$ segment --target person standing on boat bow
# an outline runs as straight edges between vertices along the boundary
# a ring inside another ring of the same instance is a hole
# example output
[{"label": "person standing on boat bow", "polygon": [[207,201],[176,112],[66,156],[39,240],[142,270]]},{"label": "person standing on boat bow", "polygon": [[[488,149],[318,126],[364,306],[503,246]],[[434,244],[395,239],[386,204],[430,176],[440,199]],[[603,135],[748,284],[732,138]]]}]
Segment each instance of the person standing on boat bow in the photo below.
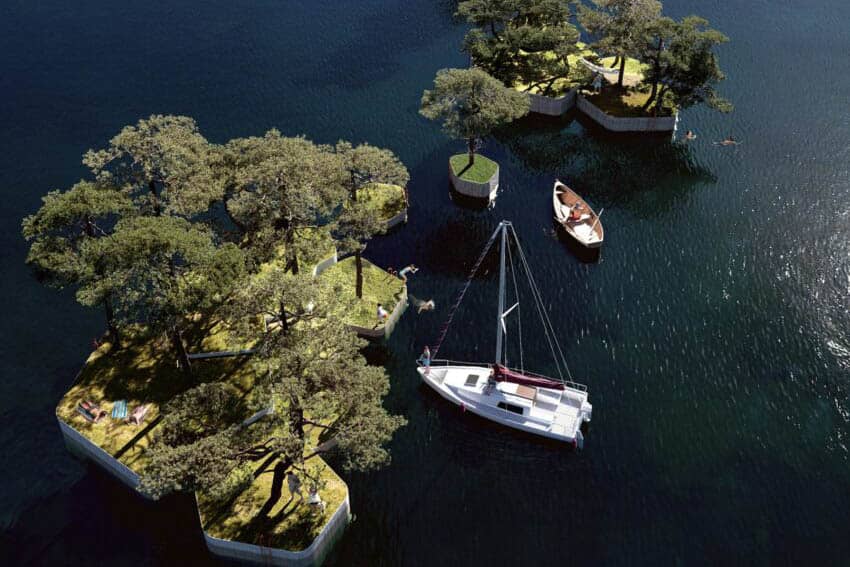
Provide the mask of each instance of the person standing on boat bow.
[{"label": "person standing on boat bow", "polygon": [[426,345],[424,348],[422,353],[417,361],[417,363],[421,364],[425,369],[425,375],[429,374],[430,369],[431,355],[430,348]]}]

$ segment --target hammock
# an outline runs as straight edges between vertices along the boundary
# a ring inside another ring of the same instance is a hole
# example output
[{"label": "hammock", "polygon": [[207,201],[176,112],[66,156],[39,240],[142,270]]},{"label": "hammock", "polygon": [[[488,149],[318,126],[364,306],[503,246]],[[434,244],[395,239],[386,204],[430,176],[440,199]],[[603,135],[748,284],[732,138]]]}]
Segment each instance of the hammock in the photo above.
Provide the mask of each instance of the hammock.
[{"label": "hammock", "polygon": [[594,64],[588,61],[584,58],[580,58],[579,60],[585,67],[594,72],[602,74],[618,74],[619,70],[615,68],[614,69],[600,66]]}]

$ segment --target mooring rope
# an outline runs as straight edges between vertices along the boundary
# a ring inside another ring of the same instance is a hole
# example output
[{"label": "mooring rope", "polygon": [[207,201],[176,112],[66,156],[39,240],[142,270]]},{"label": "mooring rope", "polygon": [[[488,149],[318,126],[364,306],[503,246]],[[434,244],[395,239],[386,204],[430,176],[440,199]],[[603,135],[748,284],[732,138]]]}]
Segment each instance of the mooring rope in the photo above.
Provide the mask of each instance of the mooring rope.
[{"label": "mooring rope", "polygon": [[468,277],[466,282],[459,293],[455,302],[452,306],[446,321],[442,326],[438,340],[432,352],[432,359],[436,359],[440,348],[457,309],[462,301],[465,294],[482,262],[502,228],[501,226],[494,232],[488,241],[479,257],[477,259]]}]

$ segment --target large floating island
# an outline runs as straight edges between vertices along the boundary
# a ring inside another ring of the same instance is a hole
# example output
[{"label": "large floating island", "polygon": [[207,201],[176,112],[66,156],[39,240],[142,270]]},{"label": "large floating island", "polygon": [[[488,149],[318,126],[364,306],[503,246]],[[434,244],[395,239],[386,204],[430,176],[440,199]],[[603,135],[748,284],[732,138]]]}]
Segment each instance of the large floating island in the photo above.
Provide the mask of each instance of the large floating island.
[{"label": "large floating island", "polygon": [[[191,381],[175,366],[169,343],[141,328],[124,331],[120,346],[105,341],[92,352],[73,384],[56,407],[56,417],[66,445],[72,453],[93,462],[145,498],[153,499],[140,484],[150,459],[149,448],[161,432],[167,405],[196,383],[223,383],[248,400],[254,395],[256,376],[253,367],[245,362],[252,352],[250,343],[236,349],[225,325],[198,320],[184,336],[194,365]],[[223,493],[194,492],[199,520],[209,552],[224,558],[276,565],[320,565],[346,528],[352,516],[347,485],[321,457],[310,458],[301,475],[305,480],[303,486],[292,487],[288,476],[275,474],[281,460],[272,455],[259,458]],[[344,315],[348,328],[370,338],[387,337],[408,303],[405,283],[363,258],[364,297],[355,297],[355,257],[339,259],[333,242],[324,231],[306,231],[299,235],[313,252],[307,257],[314,277],[330,283],[341,292],[340,302],[352,306]],[[381,187],[382,195],[374,196],[387,219],[398,217],[398,190]],[[307,425],[308,453],[334,442],[322,437],[322,428]],[[388,321],[375,325],[374,304],[377,300],[395,306]],[[276,259],[260,268],[258,278],[284,263],[286,255],[282,249]],[[250,427],[274,410],[270,408],[246,416],[242,426]],[[314,479],[315,493],[309,490],[306,479]],[[80,404],[95,403],[84,412]]]}]

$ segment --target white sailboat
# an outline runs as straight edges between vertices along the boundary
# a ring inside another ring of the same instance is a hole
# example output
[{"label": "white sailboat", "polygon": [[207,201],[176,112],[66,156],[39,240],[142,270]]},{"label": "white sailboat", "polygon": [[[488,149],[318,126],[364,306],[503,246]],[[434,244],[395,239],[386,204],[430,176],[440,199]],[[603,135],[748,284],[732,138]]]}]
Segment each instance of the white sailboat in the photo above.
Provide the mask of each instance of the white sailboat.
[{"label": "white sailboat", "polygon": [[[587,387],[572,381],[561,349],[554,336],[554,331],[527,263],[524,253],[511,223],[503,220],[491,237],[477,261],[450,314],[434,351],[434,358],[426,366],[421,358],[417,369],[423,381],[447,400],[481,417],[525,432],[571,443],[580,448],[584,443],[580,425],[591,420],[592,406],[588,401]],[[499,289],[497,319],[496,356],[493,364],[457,362],[435,359],[454,314],[479,266],[497,237],[501,239]],[[517,259],[524,270],[560,377],[555,379],[525,371],[520,337],[520,369],[512,369],[503,364],[505,360],[507,327],[505,320],[515,310],[519,313],[519,302],[505,311],[506,285],[506,253],[511,256],[511,274],[516,293],[516,273],[508,240],[510,236],[515,243]]]}]

